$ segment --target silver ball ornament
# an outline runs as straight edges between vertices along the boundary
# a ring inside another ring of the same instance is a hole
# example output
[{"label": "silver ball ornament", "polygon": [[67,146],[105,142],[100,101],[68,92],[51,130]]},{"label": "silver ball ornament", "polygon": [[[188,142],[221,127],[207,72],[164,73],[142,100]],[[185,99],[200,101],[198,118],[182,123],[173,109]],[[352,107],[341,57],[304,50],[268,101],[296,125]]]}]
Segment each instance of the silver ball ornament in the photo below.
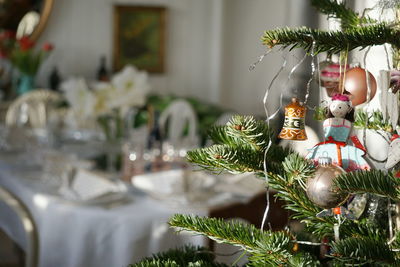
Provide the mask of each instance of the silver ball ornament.
[{"label": "silver ball ornament", "polygon": [[314,178],[309,178],[307,181],[307,189],[306,191],[308,198],[318,206],[325,209],[332,208],[339,206],[345,202],[348,196],[348,194],[333,191],[333,182],[336,177],[337,176],[345,172],[342,168],[331,164],[320,164],[316,169]]}]

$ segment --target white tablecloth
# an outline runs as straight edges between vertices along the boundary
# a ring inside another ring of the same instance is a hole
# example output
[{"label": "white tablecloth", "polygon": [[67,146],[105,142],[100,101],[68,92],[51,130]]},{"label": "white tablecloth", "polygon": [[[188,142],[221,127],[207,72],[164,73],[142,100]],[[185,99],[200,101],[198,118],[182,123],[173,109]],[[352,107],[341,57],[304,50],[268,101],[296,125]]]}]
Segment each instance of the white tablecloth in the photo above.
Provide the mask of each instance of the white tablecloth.
[{"label": "white tablecloth", "polygon": [[[98,206],[75,205],[54,197],[38,193],[34,186],[35,182],[35,171],[9,165],[10,161],[0,160],[0,185],[17,195],[27,205],[38,225],[40,242],[40,266],[47,267],[77,267],[81,266],[112,267],[126,266],[154,253],[182,245],[189,242],[196,245],[205,245],[206,240],[199,236],[191,236],[183,233],[175,234],[173,230],[169,228],[166,222],[174,213],[185,213],[184,211],[168,207],[157,201],[150,198],[143,194],[135,194],[132,203],[108,209]],[[23,248],[25,247],[25,237],[16,217],[4,206],[0,206],[0,227]],[[206,210],[197,210],[195,211],[186,211],[186,213],[206,214]]]}]

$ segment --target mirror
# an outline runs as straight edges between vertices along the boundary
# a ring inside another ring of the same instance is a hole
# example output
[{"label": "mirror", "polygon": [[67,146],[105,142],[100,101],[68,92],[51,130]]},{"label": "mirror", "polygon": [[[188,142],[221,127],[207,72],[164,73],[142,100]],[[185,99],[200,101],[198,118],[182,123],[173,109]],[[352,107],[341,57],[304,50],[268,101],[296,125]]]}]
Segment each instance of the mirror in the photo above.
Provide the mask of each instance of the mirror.
[{"label": "mirror", "polygon": [[50,14],[54,0],[0,0],[0,29],[10,30],[16,32],[18,38],[25,36],[29,36],[34,41],[36,41],[44,29]]}]

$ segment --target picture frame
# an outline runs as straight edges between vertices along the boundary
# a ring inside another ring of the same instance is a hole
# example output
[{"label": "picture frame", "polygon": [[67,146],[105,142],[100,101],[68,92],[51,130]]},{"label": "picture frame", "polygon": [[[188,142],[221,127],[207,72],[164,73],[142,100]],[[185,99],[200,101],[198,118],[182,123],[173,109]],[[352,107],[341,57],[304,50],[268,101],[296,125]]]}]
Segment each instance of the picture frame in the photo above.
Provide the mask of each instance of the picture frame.
[{"label": "picture frame", "polygon": [[152,73],[163,73],[165,68],[165,26],[166,8],[159,6],[143,6],[121,5],[114,5],[114,26],[113,49],[113,67],[116,72],[121,69],[126,65],[131,64],[139,69]]}]

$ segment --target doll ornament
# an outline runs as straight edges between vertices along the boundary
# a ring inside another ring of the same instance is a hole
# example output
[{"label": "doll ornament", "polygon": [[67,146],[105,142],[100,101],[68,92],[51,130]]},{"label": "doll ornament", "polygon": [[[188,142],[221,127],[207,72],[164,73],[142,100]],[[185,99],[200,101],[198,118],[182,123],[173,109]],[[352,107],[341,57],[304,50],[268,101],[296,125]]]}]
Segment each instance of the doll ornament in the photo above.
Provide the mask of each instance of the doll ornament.
[{"label": "doll ornament", "polygon": [[319,159],[327,157],[331,159],[333,165],[339,166],[347,172],[357,170],[370,169],[370,167],[363,157],[365,155],[365,151],[358,145],[354,146],[347,144],[347,143],[351,130],[354,119],[354,110],[348,96],[346,95],[337,94],[332,97],[332,100],[328,108],[328,118],[323,123],[325,141],[317,144],[312,148],[306,158],[313,160],[317,165]]}]

